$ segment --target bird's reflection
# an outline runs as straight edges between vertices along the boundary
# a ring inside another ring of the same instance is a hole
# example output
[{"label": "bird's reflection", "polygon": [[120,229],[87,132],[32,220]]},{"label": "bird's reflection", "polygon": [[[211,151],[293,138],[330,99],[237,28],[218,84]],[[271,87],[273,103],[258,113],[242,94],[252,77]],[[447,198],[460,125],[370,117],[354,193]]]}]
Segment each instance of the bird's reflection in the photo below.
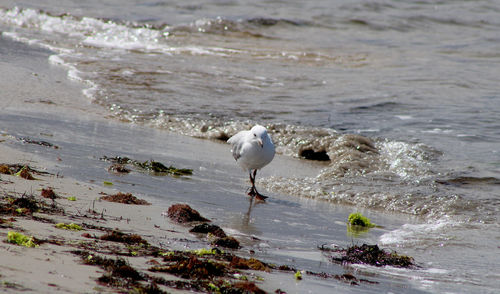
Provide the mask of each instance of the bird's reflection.
[{"label": "bird's reflection", "polygon": [[234,228],[239,230],[243,233],[248,234],[260,234],[260,232],[257,228],[252,222],[252,214],[254,210],[255,207],[264,202],[257,200],[253,197],[249,197],[248,209],[244,213],[242,210],[242,214],[239,214],[239,217],[235,216],[236,217],[232,220]]},{"label": "bird's reflection", "polygon": [[250,222],[251,214],[253,205],[252,205],[254,201],[254,197],[248,197],[250,198],[249,203],[248,209],[246,213],[243,218],[243,227],[248,227]]}]

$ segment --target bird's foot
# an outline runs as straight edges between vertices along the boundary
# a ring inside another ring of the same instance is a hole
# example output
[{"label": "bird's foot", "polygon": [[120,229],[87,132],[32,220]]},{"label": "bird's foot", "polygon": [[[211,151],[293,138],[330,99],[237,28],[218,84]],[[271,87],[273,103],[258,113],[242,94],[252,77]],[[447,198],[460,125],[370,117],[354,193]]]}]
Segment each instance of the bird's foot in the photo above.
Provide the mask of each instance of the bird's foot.
[{"label": "bird's foot", "polygon": [[249,196],[254,197],[255,197],[256,200],[265,201],[266,198],[268,198],[268,196],[265,196],[259,193],[256,189],[252,187],[250,191],[248,193]]},{"label": "bird's foot", "polygon": [[257,192],[255,196],[255,199],[261,201],[265,201],[266,198],[268,198],[268,196],[265,196]]}]

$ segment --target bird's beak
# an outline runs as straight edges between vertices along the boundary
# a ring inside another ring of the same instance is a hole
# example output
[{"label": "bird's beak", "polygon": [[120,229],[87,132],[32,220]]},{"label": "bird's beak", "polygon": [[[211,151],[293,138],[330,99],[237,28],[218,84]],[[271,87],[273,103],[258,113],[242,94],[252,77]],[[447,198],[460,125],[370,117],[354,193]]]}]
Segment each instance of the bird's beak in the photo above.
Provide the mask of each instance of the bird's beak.
[{"label": "bird's beak", "polygon": [[262,139],[258,138],[260,139],[257,140],[259,145],[260,145],[261,148],[263,148],[263,143]]}]

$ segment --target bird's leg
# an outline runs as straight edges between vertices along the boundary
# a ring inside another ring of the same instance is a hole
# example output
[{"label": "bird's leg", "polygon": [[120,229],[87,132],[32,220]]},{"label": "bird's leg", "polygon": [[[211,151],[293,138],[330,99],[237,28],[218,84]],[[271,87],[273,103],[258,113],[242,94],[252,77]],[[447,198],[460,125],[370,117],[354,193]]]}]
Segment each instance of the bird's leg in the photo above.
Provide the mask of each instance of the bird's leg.
[{"label": "bird's leg", "polygon": [[256,171],[255,169],[252,176],[252,172],[250,169],[249,173],[250,181],[252,185],[249,192],[248,191],[248,195],[252,197],[255,196],[256,192],[255,183],[255,179]]},{"label": "bird's leg", "polygon": [[249,196],[254,197],[258,200],[264,200],[269,197],[263,195],[258,192],[255,186],[255,179],[257,171],[257,169],[253,170],[253,176],[251,170],[250,172],[250,179],[252,186],[250,191],[248,194]]}]

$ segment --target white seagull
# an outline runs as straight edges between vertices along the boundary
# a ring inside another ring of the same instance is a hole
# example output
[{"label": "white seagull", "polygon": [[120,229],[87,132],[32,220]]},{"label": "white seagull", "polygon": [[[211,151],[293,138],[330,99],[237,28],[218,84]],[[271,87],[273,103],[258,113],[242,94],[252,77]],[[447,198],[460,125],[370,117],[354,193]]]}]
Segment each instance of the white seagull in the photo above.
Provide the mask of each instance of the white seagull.
[{"label": "white seagull", "polygon": [[270,137],[267,132],[266,128],[260,125],[255,125],[250,131],[240,131],[226,141],[232,145],[232,153],[234,158],[243,169],[249,172],[250,179],[252,186],[248,195],[254,197],[259,200],[265,200],[267,197],[260,194],[255,187],[255,179],[257,171],[267,165],[273,160],[275,153],[275,147]]}]

